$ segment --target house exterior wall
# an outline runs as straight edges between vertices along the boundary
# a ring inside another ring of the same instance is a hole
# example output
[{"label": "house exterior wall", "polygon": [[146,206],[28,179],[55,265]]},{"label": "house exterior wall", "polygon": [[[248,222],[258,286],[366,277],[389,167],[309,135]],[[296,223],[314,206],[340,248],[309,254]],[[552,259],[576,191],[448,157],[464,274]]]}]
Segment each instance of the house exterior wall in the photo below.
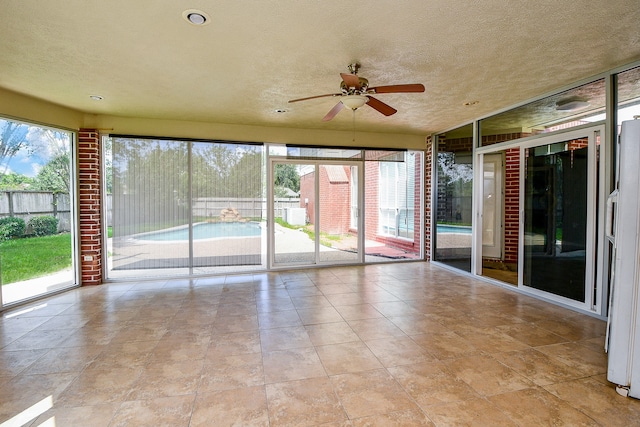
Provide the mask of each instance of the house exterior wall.
[{"label": "house exterior wall", "polygon": [[[518,260],[519,231],[520,213],[520,197],[519,193],[520,189],[520,148],[512,148],[505,150],[504,185],[504,215],[503,219],[504,223],[504,250],[503,261],[508,264],[517,264]],[[500,134],[483,136],[482,141],[482,146],[523,138],[531,135],[528,133],[509,133],[505,134]]]},{"label": "house exterior wall", "polygon": [[347,181],[335,182],[330,181],[327,171],[325,167],[320,166],[320,193],[319,197],[320,205],[320,223],[321,231],[329,234],[336,235],[345,234],[349,232],[350,226],[350,202],[351,198],[350,189],[350,167],[346,166],[341,166],[345,171],[347,177]]},{"label": "house exterior wall", "polygon": [[[331,182],[326,169],[322,165],[318,169],[320,173],[319,177],[320,227],[320,231],[336,235],[350,233],[350,209],[351,191],[350,186],[351,174],[350,167],[346,166],[340,166],[344,168],[347,178],[347,182]],[[306,207],[308,211],[308,216],[310,224],[316,224],[315,211],[315,200],[314,196],[315,190],[315,172],[310,172],[300,177],[300,207]]]},{"label": "house exterior wall", "polygon": [[[414,253],[419,253],[420,245],[420,222],[421,214],[420,209],[421,203],[420,192],[414,195],[414,224],[416,224],[414,231],[413,239],[398,238],[379,234],[379,172],[378,163],[374,161],[366,161],[364,165],[364,190],[365,196],[364,219],[366,234],[364,239],[383,243],[388,246]],[[330,182],[326,169],[320,166],[320,231],[332,234],[358,233],[356,229],[351,226],[350,210],[351,192],[351,167],[343,166],[349,182]],[[301,207],[305,206],[305,199],[308,199],[308,216],[311,224],[315,224],[314,187],[314,172],[301,176],[300,182],[300,201]],[[422,184],[421,163],[417,160],[414,179],[418,188]],[[388,155],[388,152],[381,152],[381,155]]]},{"label": "house exterior wall", "polygon": [[310,224],[315,224],[315,174],[313,172],[300,176],[300,207],[306,209],[308,219]]}]

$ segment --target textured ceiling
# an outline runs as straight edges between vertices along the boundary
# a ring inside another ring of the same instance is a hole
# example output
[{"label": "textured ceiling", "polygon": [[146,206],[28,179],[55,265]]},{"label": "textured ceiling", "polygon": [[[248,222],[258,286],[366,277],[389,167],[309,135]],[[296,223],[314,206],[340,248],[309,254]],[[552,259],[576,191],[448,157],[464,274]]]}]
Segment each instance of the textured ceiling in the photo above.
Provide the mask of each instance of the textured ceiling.
[{"label": "textured ceiling", "polygon": [[[622,65],[640,59],[640,2],[636,0],[509,0],[399,0],[360,1],[276,0],[207,1],[203,0],[1,0],[0,5],[0,87],[90,113],[122,116],[300,128],[351,130],[354,117],[346,110],[328,123],[320,120],[337,102],[336,98],[324,98],[289,104],[288,99],[338,92],[341,72],[353,61],[361,64],[359,75],[367,78],[372,86],[406,83],[424,83],[426,93],[382,94],[377,97],[399,111],[388,118],[365,106],[356,112],[357,130],[388,133],[426,134],[443,130]],[[200,9],[210,16],[209,24],[198,27],[186,22],[181,15],[187,9]],[[104,96],[102,102],[89,99],[93,94]],[[479,101],[473,106],[463,106],[468,101]]]}]

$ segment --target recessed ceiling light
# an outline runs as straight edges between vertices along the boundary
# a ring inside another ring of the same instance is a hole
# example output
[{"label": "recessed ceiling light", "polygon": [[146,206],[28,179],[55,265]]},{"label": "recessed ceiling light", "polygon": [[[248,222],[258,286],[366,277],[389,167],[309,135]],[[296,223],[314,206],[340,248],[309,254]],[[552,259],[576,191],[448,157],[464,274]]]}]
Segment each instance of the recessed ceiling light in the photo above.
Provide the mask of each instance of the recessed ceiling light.
[{"label": "recessed ceiling light", "polygon": [[207,25],[210,21],[209,16],[204,12],[199,10],[191,9],[187,9],[182,14],[183,18],[188,22],[193,25],[200,26]]},{"label": "recessed ceiling light", "polygon": [[288,111],[285,109],[275,109],[277,110],[273,110],[277,113],[285,113]]},{"label": "recessed ceiling light", "polygon": [[470,106],[479,104],[479,101],[475,100],[474,101],[470,101],[466,102],[463,103],[464,106]]},{"label": "recessed ceiling light", "polygon": [[100,101],[104,99],[102,96],[98,95],[90,95],[90,99],[98,101]]}]

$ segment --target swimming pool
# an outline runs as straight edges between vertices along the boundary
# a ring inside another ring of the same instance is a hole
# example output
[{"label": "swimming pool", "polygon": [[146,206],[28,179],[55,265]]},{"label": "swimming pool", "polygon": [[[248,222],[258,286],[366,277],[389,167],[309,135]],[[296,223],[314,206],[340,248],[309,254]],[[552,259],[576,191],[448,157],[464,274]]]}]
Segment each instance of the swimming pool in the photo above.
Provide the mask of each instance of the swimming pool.
[{"label": "swimming pool", "polygon": [[[262,229],[259,223],[255,222],[217,222],[213,223],[198,223],[193,225],[193,239],[197,240],[219,238],[242,237],[256,237],[261,235]],[[185,241],[189,239],[189,228],[185,226],[180,228],[171,229],[141,234],[134,237],[138,240],[151,241]]]},{"label": "swimming pool", "polygon": [[437,232],[440,233],[466,234],[471,235],[472,234],[472,230],[470,226],[464,226],[448,225],[438,224],[437,227]]}]

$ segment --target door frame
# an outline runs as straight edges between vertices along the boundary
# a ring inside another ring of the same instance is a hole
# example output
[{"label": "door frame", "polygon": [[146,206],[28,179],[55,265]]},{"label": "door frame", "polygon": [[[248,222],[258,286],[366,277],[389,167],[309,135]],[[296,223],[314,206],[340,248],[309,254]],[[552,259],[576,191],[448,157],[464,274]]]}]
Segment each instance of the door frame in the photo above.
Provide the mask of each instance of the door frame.
[{"label": "door frame", "polygon": [[[494,259],[503,259],[504,250],[503,252],[504,245],[503,238],[504,222],[503,218],[504,212],[504,156],[501,152],[483,155],[483,206],[481,227],[480,234],[484,234],[484,168],[488,160],[501,166],[494,169],[494,185],[496,194],[494,206],[495,208],[493,224],[493,235],[495,244],[489,247],[482,245],[482,258],[486,257]],[[490,250],[497,250],[497,254],[494,252],[486,253]]]},{"label": "door frame", "polygon": [[[267,268],[271,270],[295,268],[306,268],[321,265],[362,264],[364,260],[364,244],[365,240],[364,219],[364,161],[342,160],[310,159],[305,158],[291,159],[273,156],[268,158],[267,191],[267,243],[268,263]],[[274,210],[275,206],[274,183],[274,170],[276,164],[295,164],[314,165],[314,212],[315,254],[313,263],[305,263],[299,262],[289,263],[275,262],[275,219]],[[320,257],[320,190],[319,169],[321,165],[357,166],[357,204],[357,240],[358,248],[356,260],[338,261],[322,261]]]},{"label": "door frame", "polygon": [[[547,134],[536,135],[507,142],[476,148],[474,158],[476,166],[474,177],[474,197],[476,201],[473,232],[472,259],[475,263],[475,275],[482,275],[482,225],[483,200],[483,174],[484,155],[502,152],[507,149],[518,148],[520,153],[519,174],[519,224],[518,247],[518,289],[526,293],[563,305],[602,315],[606,312],[606,296],[608,291],[606,281],[608,264],[606,252],[605,224],[606,202],[608,191],[607,167],[608,153],[604,121]],[[524,285],[524,233],[525,149],[581,138],[588,138],[587,197],[587,231],[585,277],[585,303],[577,301]]]}]

